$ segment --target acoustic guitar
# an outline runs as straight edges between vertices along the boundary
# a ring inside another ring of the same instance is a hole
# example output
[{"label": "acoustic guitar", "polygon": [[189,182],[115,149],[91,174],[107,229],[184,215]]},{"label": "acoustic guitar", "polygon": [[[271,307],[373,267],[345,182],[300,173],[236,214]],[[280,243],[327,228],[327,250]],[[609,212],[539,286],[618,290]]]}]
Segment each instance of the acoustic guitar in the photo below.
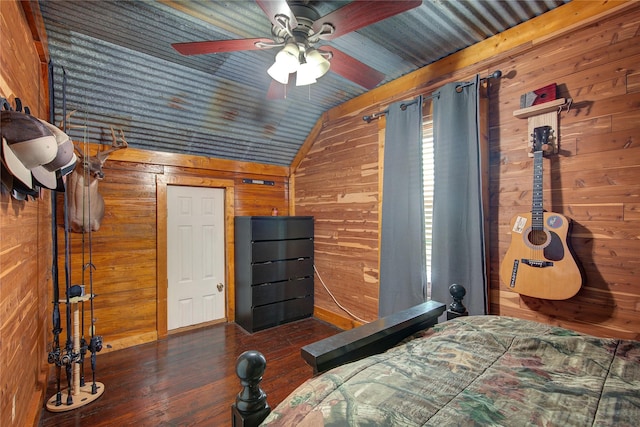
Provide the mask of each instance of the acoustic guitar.
[{"label": "acoustic guitar", "polygon": [[571,224],[569,219],[561,214],[543,211],[543,154],[548,145],[551,128],[547,126],[534,128],[533,139],[533,155],[534,161],[533,184],[533,200],[531,212],[516,215],[510,222],[512,240],[500,267],[500,278],[510,289],[523,295],[544,299],[559,300],[571,298],[580,290],[583,281],[581,271],[567,243],[567,238]]}]

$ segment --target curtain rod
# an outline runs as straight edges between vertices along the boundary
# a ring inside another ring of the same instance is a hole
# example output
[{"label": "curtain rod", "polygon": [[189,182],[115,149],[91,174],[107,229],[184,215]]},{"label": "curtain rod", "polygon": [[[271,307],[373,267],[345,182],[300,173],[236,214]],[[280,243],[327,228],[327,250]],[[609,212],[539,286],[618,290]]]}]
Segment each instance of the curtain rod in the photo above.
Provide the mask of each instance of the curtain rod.
[{"label": "curtain rod", "polygon": [[[362,116],[363,120],[369,123],[373,120],[377,119],[387,114],[390,110],[386,109],[385,110],[369,115]],[[493,73],[486,77],[480,78],[480,82],[493,78],[498,79],[502,76],[502,72],[499,70],[493,71]],[[405,111],[407,107],[417,102],[417,98],[412,101],[407,102],[400,105],[401,110]],[[435,92],[427,96],[423,96],[423,100],[427,100],[439,97],[439,92]],[[459,86],[459,89],[475,84],[470,82]],[[460,92],[460,90],[457,91]]]}]

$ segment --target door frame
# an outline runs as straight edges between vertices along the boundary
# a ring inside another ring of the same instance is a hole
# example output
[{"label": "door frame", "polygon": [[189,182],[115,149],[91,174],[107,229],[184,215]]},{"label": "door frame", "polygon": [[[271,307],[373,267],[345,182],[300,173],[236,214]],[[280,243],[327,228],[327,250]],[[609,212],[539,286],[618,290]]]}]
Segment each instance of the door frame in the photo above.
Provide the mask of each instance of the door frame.
[{"label": "door frame", "polygon": [[215,188],[221,188],[225,190],[224,202],[225,246],[225,265],[226,296],[225,307],[227,321],[235,321],[234,242],[234,190],[235,182],[230,179],[221,179],[197,177],[156,175],[157,222],[156,251],[157,255],[156,262],[157,319],[156,319],[158,339],[166,338],[168,334],[167,292],[168,288],[167,259],[167,185]]}]

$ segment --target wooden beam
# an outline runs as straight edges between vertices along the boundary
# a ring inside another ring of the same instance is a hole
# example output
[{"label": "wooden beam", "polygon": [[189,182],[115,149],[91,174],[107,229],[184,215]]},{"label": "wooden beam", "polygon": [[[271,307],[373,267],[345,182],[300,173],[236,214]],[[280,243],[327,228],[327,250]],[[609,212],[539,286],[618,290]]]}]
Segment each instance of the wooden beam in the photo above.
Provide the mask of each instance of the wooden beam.
[{"label": "wooden beam", "polygon": [[323,128],[327,121],[326,114],[323,114],[318,120],[308,135],[300,149],[290,165],[290,172],[292,176],[295,172],[295,171],[310,150],[313,144]]},{"label": "wooden beam", "polygon": [[[264,175],[269,175],[281,177],[288,177],[290,168],[287,166],[283,166],[239,161],[175,153],[160,152],[150,151],[129,147],[125,150],[120,150],[111,154],[109,159],[112,160],[148,164],[210,170],[224,171],[238,173],[252,173]],[[99,144],[90,144],[89,150],[90,154],[95,154],[99,148]]]},{"label": "wooden beam", "polygon": [[41,62],[45,64],[49,63],[49,57],[47,36],[45,27],[38,2],[34,0],[21,0],[20,3],[24,12],[25,17],[30,29],[33,41]]}]

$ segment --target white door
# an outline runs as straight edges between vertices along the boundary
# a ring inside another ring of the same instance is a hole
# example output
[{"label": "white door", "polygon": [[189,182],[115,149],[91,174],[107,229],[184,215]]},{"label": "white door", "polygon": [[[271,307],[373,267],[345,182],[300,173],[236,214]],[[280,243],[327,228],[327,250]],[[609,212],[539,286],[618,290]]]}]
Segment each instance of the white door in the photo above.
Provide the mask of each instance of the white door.
[{"label": "white door", "polygon": [[225,314],[226,285],[225,279],[224,224],[224,189],[200,187],[191,187],[168,185],[167,190],[167,273],[168,279],[167,304],[168,330],[223,318]]}]

